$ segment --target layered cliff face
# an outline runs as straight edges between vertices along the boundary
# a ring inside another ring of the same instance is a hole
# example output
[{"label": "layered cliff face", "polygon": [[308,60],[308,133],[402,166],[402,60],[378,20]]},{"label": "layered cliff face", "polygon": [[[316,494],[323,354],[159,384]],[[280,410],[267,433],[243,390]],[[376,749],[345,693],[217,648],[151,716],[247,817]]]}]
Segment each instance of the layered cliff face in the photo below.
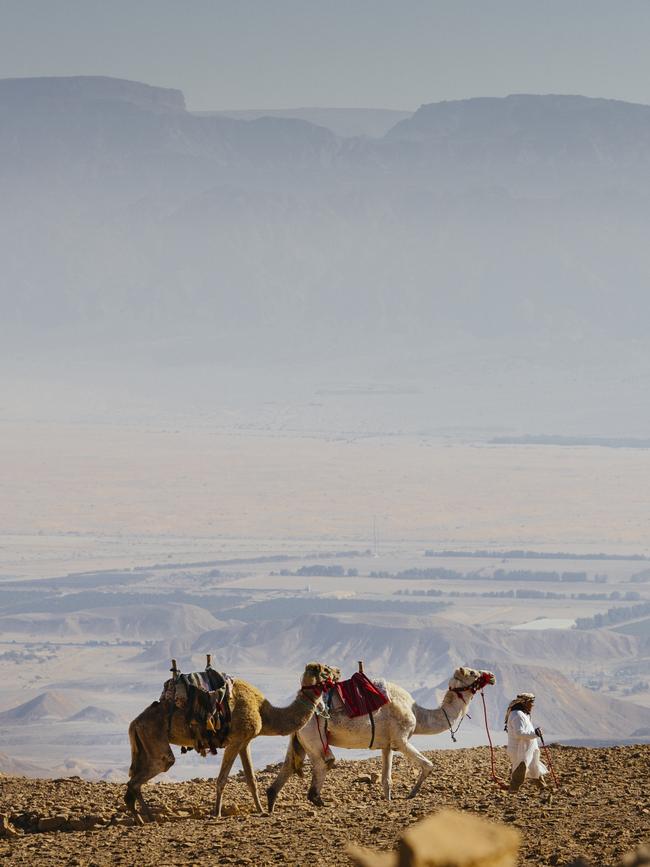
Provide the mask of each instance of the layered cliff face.
[{"label": "layered cliff face", "polygon": [[307,380],[384,375],[429,393],[415,401],[416,431],[434,424],[473,426],[475,416],[494,428],[504,423],[532,431],[608,433],[614,423],[627,433],[647,430],[649,409],[629,392],[650,376],[650,360],[644,336],[647,295],[650,108],[620,102],[572,97],[521,96],[424,106],[380,138],[340,137],[323,127],[297,118],[198,116],[185,110],[181,93],[107,78],[15,80],[0,82],[0,353],[48,359],[78,357],[123,362],[150,356],[182,364],[196,360],[264,368],[288,361]]},{"label": "layered cliff face", "polygon": [[208,329],[227,338],[233,331],[273,331],[264,345],[291,338],[292,346],[355,339],[365,346],[369,332],[382,341],[409,334],[405,347],[426,348],[432,334],[462,333],[511,339],[521,332],[593,339],[602,333],[634,336],[640,319],[629,311],[646,300],[640,289],[650,265],[644,239],[647,212],[650,108],[609,100],[529,95],[428,105],[395,125],[383,138],[343,138],[304,120],[276,116],[251,119],[188,114],[181,92],[106,77],[0,80],[0,215],[3,289],[0,301],[8,335],[76,325],[109,338],[147,331],[154,337],[179,331],[204,338]]}]

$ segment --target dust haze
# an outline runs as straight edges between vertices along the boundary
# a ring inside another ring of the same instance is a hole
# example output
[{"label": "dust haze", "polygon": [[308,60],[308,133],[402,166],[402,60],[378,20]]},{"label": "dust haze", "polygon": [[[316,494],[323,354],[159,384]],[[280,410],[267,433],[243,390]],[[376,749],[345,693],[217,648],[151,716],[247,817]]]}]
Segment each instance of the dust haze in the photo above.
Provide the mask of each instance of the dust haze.
[{"label": "dust haze", "polygon": [[[369,673],[397,681],[430,707],[459,663],[495,671],[489,719],[498,743],[504,705],[521,688],[538,692],[538,715],[549,737],[580,744],[650,741],[650,550],[647,535],[650,351],[647,339],[650,106],[559,94],[428,103],[417,110],[309,109],[191,112],[181,91],[102,77],[0,79],[0,654],[5,678],[0,715],[0,771],[123,780],[129,763],[127,721],[158,696],[173,655],[185,671],[202,667],[209,652],[218,668],[256,683],[278,704],[289,700],[305,663],[316,658],[351,673],[362,658]],[[214,774],[214,763],[188,755],[173,766],[177,778]],[[253,745],[256,764],[281,758],[285,745],[270,737]],[[459,746],[485,743],[479,720],[466,721]],[[422,743],[428,748],[453,746],[442,734]]]}]

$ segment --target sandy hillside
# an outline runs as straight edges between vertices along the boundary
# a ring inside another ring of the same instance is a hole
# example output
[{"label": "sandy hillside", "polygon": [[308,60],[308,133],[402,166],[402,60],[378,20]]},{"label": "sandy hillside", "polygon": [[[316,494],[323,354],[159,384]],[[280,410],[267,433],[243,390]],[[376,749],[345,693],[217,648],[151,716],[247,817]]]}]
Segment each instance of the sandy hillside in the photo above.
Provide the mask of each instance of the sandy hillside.
[{"label": "sandy hillside", "polygon": [[[554,766],[562,784],[551,795],[524,788],[516,798],[493,788],[489,778],[489,751],[485,748],[431,753],[436,769],[415,801],[405,800],[408,785],[415,774],[397,759],[394,776],[395,800],[389,807],[381,798],[379,786],[358,779],[380,770],[377,757],[360,763],[342,761],[328,778],[324,792],[329,806],[317,810],[306,801],[306,781],[295,778],[282,791],[273,817],[251,815],[252,801],[242,779],[234,777],[227,788],[224,804],[236,814],[217,821],[210,817],[213,783],[206,781],[148,786],[146,793],[159,814],[159,822],[134,828],[121,811],[124,786],[109,783],[85,783],[78,779],[34,780],[7,776],[1,781],[0,812],[24,832],[0,843],[0,855],[8,865],[95,865],[124,864],[143,865],[211,863],[250,865],[260,864],[329,865],[348,863],[343,851],[349,841],[391,850],[402,829],[444,805],[517,826],[524,836],[520,865],[570,865],[582,856],[581,866],[606,867],[617,864],[624,853],[650,838],[650,806],[647,795],[650,778],[650,745],[608,749],[553,748]],[[258,773],[258,784],[264,790],[274,775],[273,767]],[[505,773],[505,758],[501,750],[497,758],[501,773]],[[38,832],[38,828],[63,827],[58,830]]]}]

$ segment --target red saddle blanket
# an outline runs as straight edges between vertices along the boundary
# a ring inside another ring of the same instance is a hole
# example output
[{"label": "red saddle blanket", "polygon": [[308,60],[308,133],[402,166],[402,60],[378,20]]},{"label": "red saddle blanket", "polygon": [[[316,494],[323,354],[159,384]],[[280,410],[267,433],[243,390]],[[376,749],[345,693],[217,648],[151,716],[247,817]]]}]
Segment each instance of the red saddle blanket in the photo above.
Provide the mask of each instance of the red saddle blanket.
[{"label": "red saddle blanket", "polygon": [[355,717],[374,712],[390,701],[388,696],[383,692],[363,673],[356,673],[348,680],[337,682],[334,687],[349,717]]}]

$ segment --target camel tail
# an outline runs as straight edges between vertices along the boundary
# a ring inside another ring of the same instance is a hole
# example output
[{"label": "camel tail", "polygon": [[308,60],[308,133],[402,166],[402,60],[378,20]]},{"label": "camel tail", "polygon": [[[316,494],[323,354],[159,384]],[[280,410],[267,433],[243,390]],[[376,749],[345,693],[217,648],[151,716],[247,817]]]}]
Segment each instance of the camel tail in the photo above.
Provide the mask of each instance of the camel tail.
[{"label": "camel tail", "polygon": [[291,757],[293,774],[294,773],[303,778],[304,762],[306,753],[296,734],[291,737],[289,751]]},{"label": "camel tail", "polygon": [[138,763],[142,752],[143,746],[137,729],[136,720],[134,720],[129,726],[129,731],[128,729],[131,749],[131,763],[128,774],[129,778],[133,777],[138,768]]}]

